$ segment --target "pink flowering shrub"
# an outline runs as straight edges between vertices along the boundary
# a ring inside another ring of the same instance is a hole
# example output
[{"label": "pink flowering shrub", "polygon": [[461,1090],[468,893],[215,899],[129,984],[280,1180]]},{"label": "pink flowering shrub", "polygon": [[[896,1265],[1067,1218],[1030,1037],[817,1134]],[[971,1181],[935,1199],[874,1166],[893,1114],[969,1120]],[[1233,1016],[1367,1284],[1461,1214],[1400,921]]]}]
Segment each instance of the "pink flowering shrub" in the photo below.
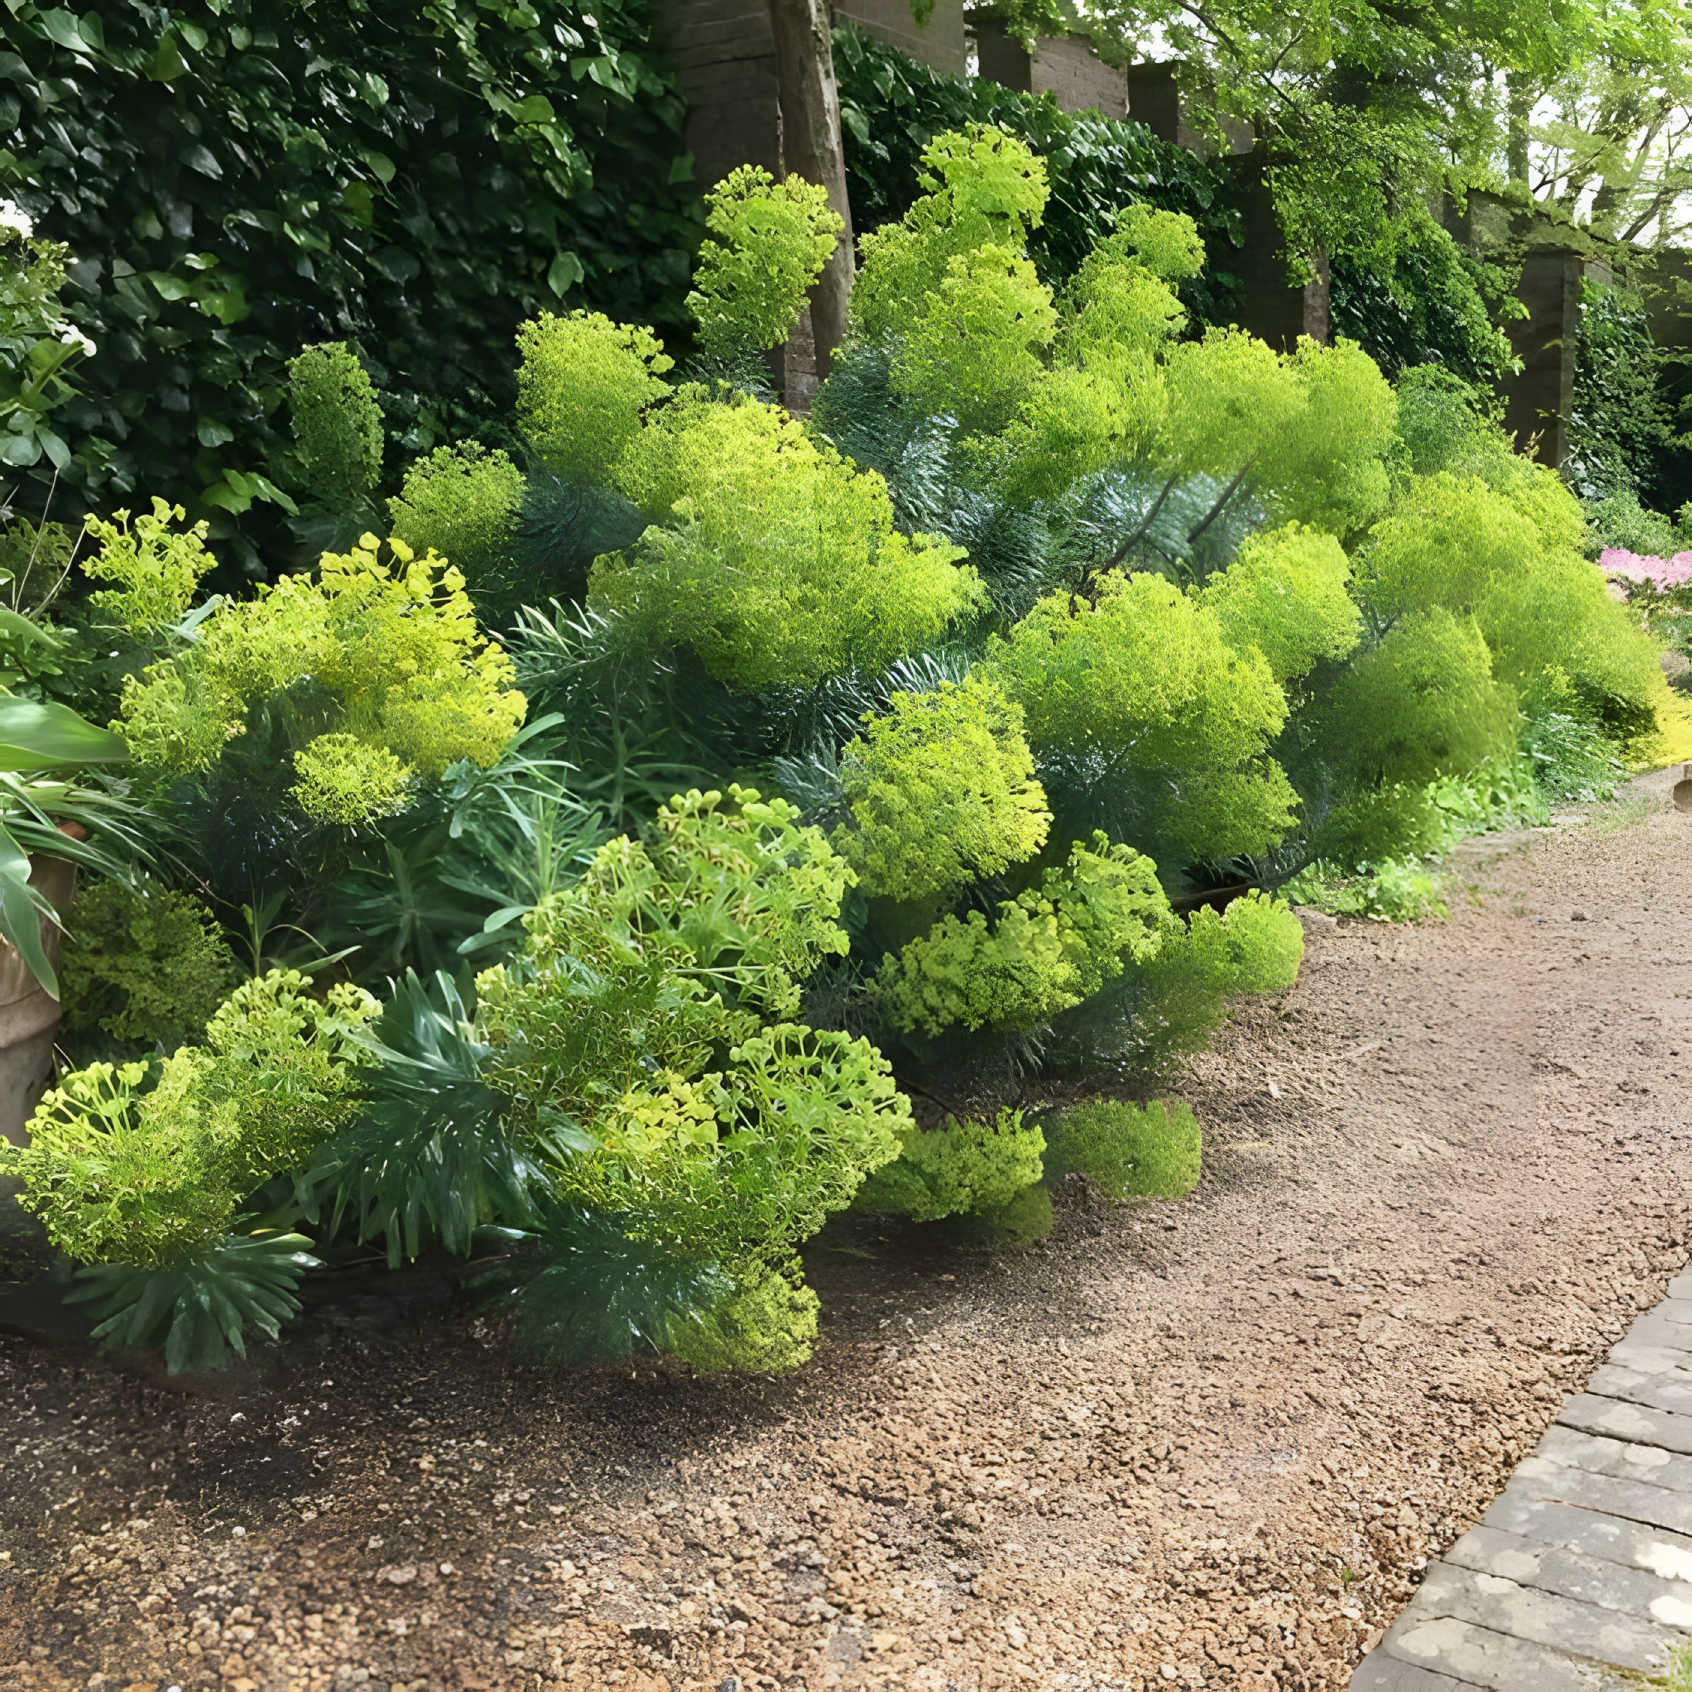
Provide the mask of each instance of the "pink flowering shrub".
[{"label": "pink flowering shrub", "polygon": [[1637,554],[1621,548],[1605,548],[1600,555],[1600,565],[1606,577],[1653,588],[1664,593],[1692,582],[1692,551],[1681,551],[1666,559],[1659,556]]}]

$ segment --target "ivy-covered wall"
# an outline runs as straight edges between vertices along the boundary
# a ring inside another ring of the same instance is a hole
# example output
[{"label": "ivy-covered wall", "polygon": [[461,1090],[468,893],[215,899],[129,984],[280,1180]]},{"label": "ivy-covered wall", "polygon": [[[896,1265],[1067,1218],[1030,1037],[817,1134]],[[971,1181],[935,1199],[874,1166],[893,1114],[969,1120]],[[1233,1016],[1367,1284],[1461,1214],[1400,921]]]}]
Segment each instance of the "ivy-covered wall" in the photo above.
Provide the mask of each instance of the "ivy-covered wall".
[{"label": "ivy-covered wall", "polygon": [[[56,516],[138,502],[155,493],[195,505],[247,556],[266,514],[245,512],[255,491],[246,474],[272,470],[286,441],[280,403],[286,358],[304,342],[343,337],[364,355],[406,456],[508,407],[513,331],[540,306],[599,304],[625,320],[680,321],[692,240],[693,192],[686,177],[680,96],[650,56],[645,0],[499,0],[107,0],[83,14],[35,0],[9,0],[0,56],[0,196],[19,202],[43,237],[68,243],[76,260],[64,304],[99,350],[76,371],[80,398],[61,419],[75,455],[52,495]],[[18,502],[40,508],[53,473],[37,465]]]}]

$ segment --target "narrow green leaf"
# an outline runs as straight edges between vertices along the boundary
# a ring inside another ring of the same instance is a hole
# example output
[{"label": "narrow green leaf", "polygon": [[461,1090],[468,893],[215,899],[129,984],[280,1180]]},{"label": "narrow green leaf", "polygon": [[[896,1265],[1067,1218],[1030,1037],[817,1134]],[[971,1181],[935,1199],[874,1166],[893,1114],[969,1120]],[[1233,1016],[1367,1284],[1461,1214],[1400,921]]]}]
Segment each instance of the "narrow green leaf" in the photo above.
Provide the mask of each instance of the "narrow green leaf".
[{"label": "narrow green leaf", "polygon": [[120,736],[94,725],[64,704],[0,695],[0,771],[48,770],[94,763],[120,763],[128,760],[128,748]]}]

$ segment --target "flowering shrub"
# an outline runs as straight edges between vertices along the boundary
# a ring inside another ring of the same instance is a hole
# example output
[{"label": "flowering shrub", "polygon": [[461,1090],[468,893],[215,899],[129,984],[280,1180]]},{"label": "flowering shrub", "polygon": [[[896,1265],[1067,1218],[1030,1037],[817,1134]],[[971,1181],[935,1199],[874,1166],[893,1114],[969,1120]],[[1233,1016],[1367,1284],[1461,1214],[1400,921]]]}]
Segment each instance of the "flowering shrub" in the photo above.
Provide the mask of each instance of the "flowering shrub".
[{"label": "flowering shrub", "polygon": [[274,1172],[292,1168],[353,1113],[357,1070],[365,1060],[356,1038],[379,1008],[370,995],[350,986],[336,987],[319,1001],[298,972],[273,972],[238,987],[205,1025],[204,1044],[178,1047],[152,1077],[145,1063],[97,1064],[65,1076],[42,1100],[24,1147],[0,1146],[0,1171],[22,1182],[21,1204],[41,1218],[54,1245],[72,1259],[155,1267],[214,1241],[233,1224],[243,1200]]},{"label": "flowering shrub", "polygon": [[[1065,278],[1029,258],[1050,194],[1045,163],[1015,138],[980,126],[932,141],[919,200],[865,240],[847,336],[809,419],[767,403],[755,354],[784,335],[836,233],[820,189],[737,171],[716,193],[692,299],[705,357],[681,383],[652,331],[587,313],[542,314],[519,331],[515,414],[412,463],[391,508],[396,540],[329,548],[316,571],[191,611],[205,544],[169,507],[96,527],[88,688],[122,691],[120,723],[144,786],[255,961],[319,945],[386,999],[261,975],[157,1066],[79,1070],[50,1099],[18,1171],[54,1242],[90,1261],[106,1332],[195,1354],[280,1321],[311,1244],[478,1257],[477,1282],[509,1301],[515,1334],[555,1358],[666,1348],[703,1369],[793,1367],[814,1343],[818,1308],[797,1267],[803,1242],[854,1202],[926,1219],[969,1216],[996,1241],[1035,1239],[1052,1225],[1051,1177],[1077,1170],[1117,1195],[1184,1192],[1198,1174],[1200,1133],[1184,1108],[1096,1104],[1037,1123],[1017,1110],[1019,1091],[1064,1062],[1155,1074],[1209,1039],[1237,995],[1283,992],[1298,975],[1304,931],[1275,886],[1405,909],[1427,852],[1564,787],[1590,787],[1669,720],[1653,641],[1586,557],[1583,514],[1555,474],[1518,456],[1478,404],[1424,372],[1395,389],[1353,344],[1277,351],[1239,329],[1181,338],[1204,250],[1189,218],[1132,206]],[[301,454],[344,533],[377,462],[361,366],[318,348],[299,363]],[[221,957],[196,908],[160,905],[129,937],[148,960],[175,935],[185,964]],[[104,1033],[141,1042],[167,1022],[126,959]],[[976,1105],[941,1130],[918,1132],[903,1077]],[[1608,562],[1647,600],[1681,559]],[[510,653],[483,637],[474,604],[515,617]],[[194,1317],[216,1290],[234,1313],[222,1339]],[[713,773],[758,771],[785,790],[772,798]],[[261,1187],[276,1234],[243,1215]]]},{"label": "flowering shrub", "polygon": [[853,825],[839,833],[837,844],[868,890],[898,900],[921,901],[950,893],[1032,857],[1045,841],[1051,820],[1022,728],[1021,712],[992,684],[972,676],[960,684],[944,682],[932,693],[895,692],[886,713],[866,719],[865,733],[842,749],[842,789],[852,812]]},{"label": "flowering shrub", "polygon": [[1065,866],[1046,870],[1038,884],[998,906],[992,921],[978,909],[962,919],[953,914],[882,962],[875,990],[890,1019],[900,1028],[935,1036],[953,1028],[1032,1032],[1095,994],[1132,962],[1155,953],[1168,906],[1149,859],[1098,834],[1090,844],[1075,842]]},{"label": "flowering shrub", "polygon": [[1044,1122],[1047,1151],[1044,1169],[1049,1180],[1079,1173],[1111,1198],[1121,1202],[1135,1197],[1176,1199],[1196,1186],[1202,1170],[1202,1131],[1190,1107],[1182,1101],[1154,1101],[1141,1105],[1119,1100],[1101,1099],[1054,1112]]},{"label": "flowering shrub", "polygon": [[1639,554],[1616,547],[1607,547],[1600,553],[1599,565],[1605,576],[1611,579],[1649,587],[1659,592],[1668,592],[1692,580],[1692,550],[1678,552],[1668,558]]},{"label": "flowering shrub", "polygon": [[285,576],[247,600],[213,607],[192,643],[127,680],[117,724],[139,766],[164,781],[211,770],[246,733],[250,714],[308,685],[325,700],[331,728],[302,733],[293,746],[296,799],[308,814],[343,826],[390,814],[414,778],[435,779],[456,759],[491,765],[516,731],[526,710],[523,697],[508,686],[514,672],[508,656],[481,636],[460,574],[431,552],[417,558],[401,540],[388,545],[395,565],[385,564],[377,538],[366,534],[350,554],[323,556],[317,577]]},{"label": "flowering shrub", "polygon": [[694,289],[686,303],[698,323],[701,348],[717,358],[732,358],[773,348],[786,339],[804,307],[806,294],[834,249],[844,221],[829,207],[826,189],[791,175],[778,182],[762,167],[747,165],[734,170],[707,195],[706,237],[701,245]]},{"label": "flowering shrub", "polygon": [[1046,1142],[1040,1127],[1021,1112],[1005,1109],[990,1121],[948,1119],[942,1127],[928,1132],[911,1123],[902,1130],[900,1156],[868,1177],[855,1202],[858,1209],[902,1214],[916,1221],[932,1221],[960,1214],[991,1214],[1016,1199],[1028,1187],[1042,1179]]},{"label": "flowering shrub", "polygon": [[670,518],[653,524],[629,552],[599,560],[590,579],[589,605],[620,617],[651,648],[692,647],[711,675],[743,691],[813,682],[856,666],[879,667],[935,639],[980,601],[980,582],[962,562],[964,549],[937,537],[899,531],[883,479],[854,465],[776,408],[750,402],[685,407],[671,424],[652,430],[642,504]]}]

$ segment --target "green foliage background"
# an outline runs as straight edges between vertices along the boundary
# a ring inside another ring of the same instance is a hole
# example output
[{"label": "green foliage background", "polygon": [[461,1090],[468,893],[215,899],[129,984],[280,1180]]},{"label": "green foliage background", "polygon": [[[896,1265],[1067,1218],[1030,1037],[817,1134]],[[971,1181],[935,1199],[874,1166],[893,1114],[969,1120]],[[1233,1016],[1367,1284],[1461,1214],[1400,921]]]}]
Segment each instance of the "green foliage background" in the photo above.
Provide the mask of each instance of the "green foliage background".
[{"label": "green foliage background", "polygon": [[[286,357],[308,342],[344,338],[362,353],[383,400],[398,462],[510,407],[512,332],[539,305],[614,301],[620,316],[673,325],[681,319],[692,227],[678,93],[650,59],[643,0],[538,6],[517,0],[193,0],[184,6],[115,0],[84,14],[30,0],[10,0],[0,68],[0,195],[20,202],[44,237],[68,243],[73,256],[66,308],[97,344],[61,422],[78,450],[54,500],[60,517],[157,493],[197,508],[227,541],[288,445],[280,411]],[[40,510],[52,471],[39,466],[19,503]],[[247,560],[266,525],[250,517],[238,526]]]}]

